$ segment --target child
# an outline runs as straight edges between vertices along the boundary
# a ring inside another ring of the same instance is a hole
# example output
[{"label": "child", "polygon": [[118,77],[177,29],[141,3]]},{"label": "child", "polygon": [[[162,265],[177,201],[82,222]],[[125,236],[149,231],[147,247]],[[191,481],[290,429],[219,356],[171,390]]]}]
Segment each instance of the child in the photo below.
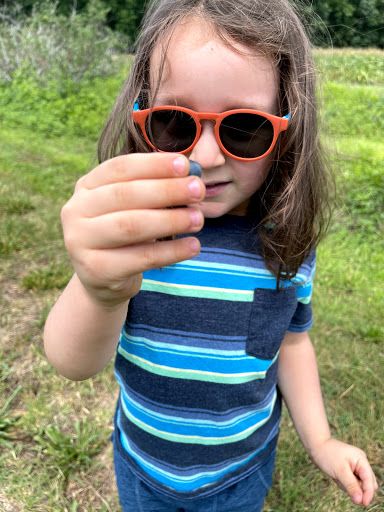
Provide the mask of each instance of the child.
[{"label": "child", "polygon": [[[115,370],[121,390],[115,416],[114,451],[117,482],[123,510],[135,512],[218,511],[261,511],[272,477],[283,396],[300,438],[313,462],[345,490],[356,504],[369,505],[378,484],[363,451],[331,438],[322,400],[314,351],[307,332],[312,323],[310,299],[315,262],[314,248],[325,225],[326,173],[320,153],[316,119],[314,77],[310,47],[302,26],[287,0],[163,0],[153,3],[145,21],[131,72],[99,142],[100,165],[78,181],[73,196],[62,210],[63,235],[75,269],[74,276],[49,315],[44,333],[47,356],[61,374],[73,380],[87,379],[103,369],[117,350]],[[189,158],[202,166],[202,179],[189,175]]]}]

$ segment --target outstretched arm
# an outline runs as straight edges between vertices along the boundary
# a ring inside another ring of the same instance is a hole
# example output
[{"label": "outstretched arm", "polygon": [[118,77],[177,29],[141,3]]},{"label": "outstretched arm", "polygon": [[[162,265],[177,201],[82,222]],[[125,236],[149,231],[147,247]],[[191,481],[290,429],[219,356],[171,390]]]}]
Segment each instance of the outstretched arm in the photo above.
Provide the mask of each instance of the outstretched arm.
[{"label": "outstretched arm", "polygon": [[364,452],[358,448],[331,438],[330,431],[323,403],[315,354],[312,344],[307,332],[301,333],[295,333],[287,332],[282,344],[279,356],[278,385],[281,391],[298,435],[311,459],[320,469],[334,480],[340,488],[347,492],[355,504],[369,505],[377,488],[376,480],[370,465]]}]

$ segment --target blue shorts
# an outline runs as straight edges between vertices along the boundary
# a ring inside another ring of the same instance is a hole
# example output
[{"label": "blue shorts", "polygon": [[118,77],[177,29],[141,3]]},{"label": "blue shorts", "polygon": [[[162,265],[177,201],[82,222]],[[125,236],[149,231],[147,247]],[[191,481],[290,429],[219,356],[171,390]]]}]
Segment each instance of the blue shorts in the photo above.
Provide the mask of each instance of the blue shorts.
[{"label": "blue shorts", "polygon": [[273,451],[266,463],[253,473],[235,484],[211,496],[186,500],[170,497],[150,487],[136,476],[130,469],[119,452],[114,448],[114,459],[116,478],[120,501],[123,512],[245,512],[261,512],[267,492],[272,484],[272,477],[274,469],[276,450]]}]

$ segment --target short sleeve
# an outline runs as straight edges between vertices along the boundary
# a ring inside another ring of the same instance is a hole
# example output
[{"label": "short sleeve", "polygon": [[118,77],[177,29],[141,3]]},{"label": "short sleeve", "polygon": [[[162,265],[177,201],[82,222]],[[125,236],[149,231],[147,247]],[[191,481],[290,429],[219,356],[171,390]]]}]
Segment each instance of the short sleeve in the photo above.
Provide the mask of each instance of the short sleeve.
[{"label": "short sleeve", "polygon": [[300,268],[296,277],[297,305],[296,309],[289,326],[287,330],[291,332],[304,332],[310,329],[313,323],[313,318],[311,302],[312,292],[316,263],[316,252],[314,250]]}]

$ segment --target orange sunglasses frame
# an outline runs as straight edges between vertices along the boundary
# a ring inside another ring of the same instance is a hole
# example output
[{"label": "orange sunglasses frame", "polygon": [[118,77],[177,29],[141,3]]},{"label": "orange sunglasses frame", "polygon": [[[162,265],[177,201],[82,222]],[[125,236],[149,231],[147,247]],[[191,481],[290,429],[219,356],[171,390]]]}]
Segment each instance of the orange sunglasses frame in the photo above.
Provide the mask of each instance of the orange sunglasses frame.
[{"label": "orange sunglasses frame", "polygon": [[[196,136],[192,144],[186,149],[177,153],[184,154],[192,150],[200,138],[201,132],[201,120],[210,120],[215,122],[215,137],[221,149],[224,153],[237,160],[246,161],[255,161],[263,158],[269,154],[273,149],[276,143],[279,134],[287,129],[289,122],[289,116],[281,117],[266,113],[261,111],[249,109],[242,109],[230,110],[220,113],[199,112],[183,107],[168,105],[142,110],[134,109],[133,114],[134,122],[139,125],[146,141],[152,148],[160,152],[165,152],[158,149],[152,144],[147,135],[145,126],[146,120],[149,114],[160,110],[175,110],[187,113],[193,118],[196,124],[197,130]],[[273,140],[268,150],[263,155],[253,158],[245,158],[234,155],[227,150],[222,144],[219,133],[220,124],[227,116],[239,113],[243,113],[256,114],[269,120],[273,126],[274,136]]]}]

